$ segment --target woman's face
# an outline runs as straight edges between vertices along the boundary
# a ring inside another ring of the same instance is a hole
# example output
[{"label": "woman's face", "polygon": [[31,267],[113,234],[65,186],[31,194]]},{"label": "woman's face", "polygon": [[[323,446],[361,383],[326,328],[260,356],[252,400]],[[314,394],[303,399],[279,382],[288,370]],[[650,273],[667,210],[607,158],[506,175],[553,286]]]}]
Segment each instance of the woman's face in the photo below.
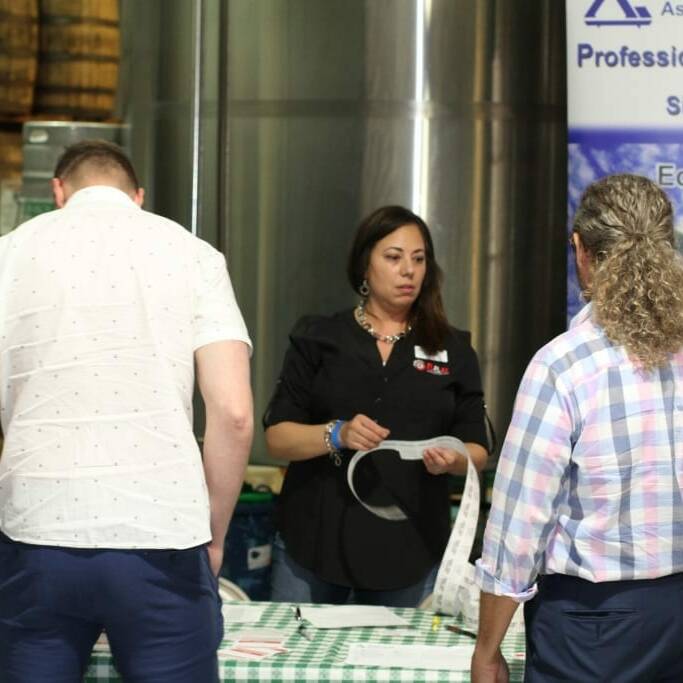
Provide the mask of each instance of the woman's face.
[{"label": "woman's face", "polygon": [[370,289],[369,302],[375,303],[388,310],[406,310],[410,308],[420,292],[426,271],[426,259],[425,244],[418,226],[414,224],[407,224],[397,229],[376,243],[371,252],[366,277]]}]

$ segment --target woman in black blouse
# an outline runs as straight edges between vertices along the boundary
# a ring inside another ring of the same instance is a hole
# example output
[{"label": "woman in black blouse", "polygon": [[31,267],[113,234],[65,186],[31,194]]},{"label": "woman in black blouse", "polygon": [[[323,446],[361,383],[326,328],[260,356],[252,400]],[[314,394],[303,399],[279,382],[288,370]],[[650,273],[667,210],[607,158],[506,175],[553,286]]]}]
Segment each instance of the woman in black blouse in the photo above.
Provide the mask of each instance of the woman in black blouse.
[{"label": "woman in black blouse", "polygon": [[359,226],[349,258],[348,274],[352,287],[363,297],[358,307],[328,316],[306,316],[294,326],[283,368],[263,421],[270,455],[289,462],[278,506],[278,529],[273,558],[273,600],[415,606],[433,590],[434,579],[451,530],[447,474],[465,474],[466,460],[454,450],[439,448],[426,449],[422,461],[401,461],[396,453],[379,451],[366,457],[355,470],[356,489],[369,504],[398,504],[408,519],[391,522],[371,514],[353,496],[347,484],[347,466],[353,451],[374,449],[385,439],[414,441],[450,434],[464,441],[476,467],[482,469],[487,457],[484,407],[478,363],[467,334],[448,326],[440,293],[441,271],[435,260],[432,239],[424,221],[404,207],[390,206],[377,209]]}]

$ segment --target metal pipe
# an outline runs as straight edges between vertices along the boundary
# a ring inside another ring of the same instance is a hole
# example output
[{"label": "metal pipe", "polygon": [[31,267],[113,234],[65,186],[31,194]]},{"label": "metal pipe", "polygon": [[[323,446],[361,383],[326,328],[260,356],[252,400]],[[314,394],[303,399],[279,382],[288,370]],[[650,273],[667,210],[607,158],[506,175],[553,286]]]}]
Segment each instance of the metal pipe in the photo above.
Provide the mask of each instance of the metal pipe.
[{"label": "metal pipe", "polygon": [[192,167],[191,199],[190,212],[190,228],[193,235],[199,235],[199,223],[200,205],[199,198],[200,176],[200,143],[201,109],[202,69],[203,65],[202,56],[203,32],[203,0],[195,0],[194,7],[194,33],[193,56],[193,87],[192,110],[192,151],[191,155]]},{"label": "metal pipe", "polygon": [[[414,85],[414,112],[412,151],[411,190],[411,208],[423,217],[427,213],[426,178],[428,171],[428,166],[425,147],[428,143],[428,133],[429,119],[424,107],[426,98],[425,84],[425,0],[415,0],[415,29],[414,38],[415,44],[414,67],[415,80]],[[430,0],[426,1],[431,4]]]},{"label": "metal pipe", "polygon": [[229,9],[227,2],[221,2],[219,10],[218,75],[218,138],[219,152],[217,161],[218,165],[216,196],[220,198],[217,208],[216,248],[225,254],[229,244],[228,226],[229,218],[226,199],[229,191],[229,162],[230,158],[229,139],[229,96],[228,87],[229,46],[228,33]]}]

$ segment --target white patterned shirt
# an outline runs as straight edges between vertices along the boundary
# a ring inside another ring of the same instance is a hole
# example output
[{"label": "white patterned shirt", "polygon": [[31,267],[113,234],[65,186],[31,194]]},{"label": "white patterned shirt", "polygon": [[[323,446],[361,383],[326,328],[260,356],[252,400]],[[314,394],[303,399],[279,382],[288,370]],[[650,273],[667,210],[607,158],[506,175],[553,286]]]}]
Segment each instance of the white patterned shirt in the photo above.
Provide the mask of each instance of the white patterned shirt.
[{"label": "white patterned shirt", "polygon": [[0,416],[5,439],[0,465],[0,530],[14,540],[34,544],[95,548],[188,548],[210,540],[209,505],[201,455],[192,430],[192,398],[194,382],[194,350],[219,340],[240,340],[252,346],[234,296],[223,255],[176,223],[140,209],[125,193],[112,187],[92,186],[76,192],[63,208],[34,218],[0,240]]}]

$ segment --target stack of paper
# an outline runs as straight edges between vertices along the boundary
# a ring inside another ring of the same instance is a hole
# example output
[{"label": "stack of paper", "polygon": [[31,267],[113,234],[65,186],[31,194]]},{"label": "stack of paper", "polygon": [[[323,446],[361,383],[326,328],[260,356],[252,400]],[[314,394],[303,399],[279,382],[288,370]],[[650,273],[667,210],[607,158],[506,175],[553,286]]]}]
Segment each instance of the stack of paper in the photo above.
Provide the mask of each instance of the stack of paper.
[{"label": "stack of paper", "polygon": [[345,664],[369,666],[398,667],[405,669],[446,669],[458,671],[469,671],[474,645],[463,645],[447,647],[443,646],[409,645],[394,645],[363,643],[352,643]]},{"label": "stack of paper", "polygon": [[225,658],[247,660],[260,660],[287,651],[283,644],[285,638],[283,634],[275,629],[262,629],[245,630],[230,634],[230,642],[218,649],[218,655]]},{"label": "stack of paper", "polygon": [[327,629],[361,627],[408,627],[408,622],[387,608],[381,606],[345,605],[343,606],[319,607],[301,607],[301,616],[316,628]]},{"label": "stack of paper", "polygon": [[110,648],[108,640],[105,632],[103,631],[100,635],[93,648],[94,652],[109,652]]},{"label": "stack of paper", "polygon": [[255,623],[261,620],[266,607],[262,605],[252,605],[248,604],[222,604],[222,613],[226,628],[233,623]]}]

